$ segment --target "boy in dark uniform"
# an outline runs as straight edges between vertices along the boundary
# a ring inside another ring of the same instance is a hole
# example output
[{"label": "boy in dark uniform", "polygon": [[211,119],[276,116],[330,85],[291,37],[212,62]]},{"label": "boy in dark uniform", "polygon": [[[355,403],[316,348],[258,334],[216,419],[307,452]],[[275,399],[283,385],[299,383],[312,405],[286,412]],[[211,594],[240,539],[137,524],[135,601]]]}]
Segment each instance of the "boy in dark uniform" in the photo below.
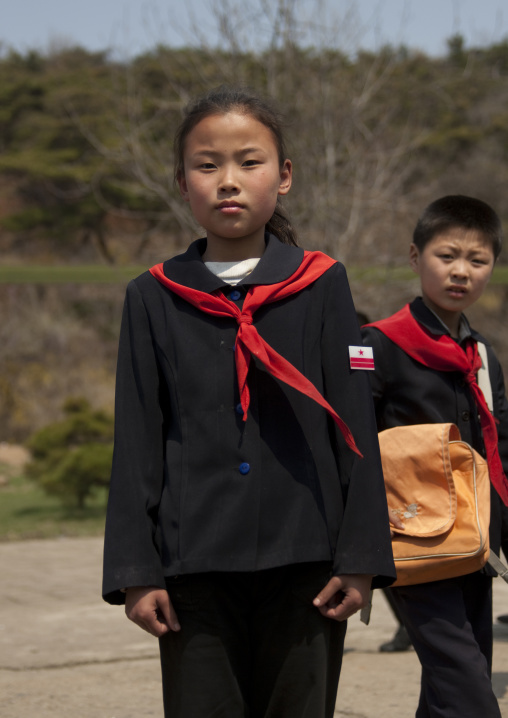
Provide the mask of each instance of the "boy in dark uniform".
[{"label": "boy in dark uniform", "polygon": [[[459,427],[462,439],[487,458],[492,486],[490,539],[492,550],[499,554],[502,503],[508,503],[508,492],[505,474],[508,464],[508,410],[502,370],[490,344],[468,324],[463,312],[481,296],[491,276],[494,264],[501,250],[502,232],[500,220],[490,206],[479,200],[463,196],[447,196],[435,201],[425,209],[416,226],[410,250],[410,266],[420,277],[422,295],[391,318],[363,327],[364,344],[373,347],[375,370],[370,373],[379,431],[401,425],[453,422]],[[476,718],[501,716],[491,685],[492,645],[492,570],[487,568],[466,576],[416,585],[388,589],[407,629],[422,666],[422,682],[417,717]],[[467,371],[460,370],[451,358],[457,351],[457,344],[462,350],[460,360],[468,365]],[[426,360],[421,359],[423,346]],[[478,383],[484,392],[477,392]]]}]

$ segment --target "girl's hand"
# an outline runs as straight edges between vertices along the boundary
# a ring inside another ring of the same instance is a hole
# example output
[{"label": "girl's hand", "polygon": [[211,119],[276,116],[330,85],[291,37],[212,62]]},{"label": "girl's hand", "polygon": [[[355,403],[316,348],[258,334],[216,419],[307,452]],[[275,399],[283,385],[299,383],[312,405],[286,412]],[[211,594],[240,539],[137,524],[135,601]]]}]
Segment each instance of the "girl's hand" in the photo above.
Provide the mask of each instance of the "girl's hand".
[{"label": "girl's hand", "polygon": [[158,638],[170,631],[177,631],[181,628],[167,591],[152,587],[131,587],[126,590],[125,612],[128,618],[149,633]]},{"label": "girl's hand", "polygon": [[362,608],[368,603],[372,579],[372,575],[354,574],[347,574],[333,577],[318,595],[313,602],[323,616],[334,620],[341,621],[345,620]]},{"label": "girl's hand", "polygon": [[[395,509],[391,509],[389,513],[390,521],[390,525],[400,530],[404,530],[405,526],[400,517],[399,513]],[[393,538],[395,534],[391,530],[391,537]]]}]

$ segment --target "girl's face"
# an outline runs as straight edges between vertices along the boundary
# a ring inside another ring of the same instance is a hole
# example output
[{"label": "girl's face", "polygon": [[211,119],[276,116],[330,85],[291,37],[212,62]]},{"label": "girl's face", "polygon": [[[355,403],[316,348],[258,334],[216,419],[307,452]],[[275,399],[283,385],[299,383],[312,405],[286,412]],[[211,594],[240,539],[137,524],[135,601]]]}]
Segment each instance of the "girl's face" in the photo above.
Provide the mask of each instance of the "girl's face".
[{"label": "girl's face", "polygon": [[264,239],[265,225],[272,216],[278,196],[287,194],[291,186],[292,172],[291,162],[287,159],[280,167],[276,143],[271,131],[267,127],[250,115],[235,112],[209,116],[200,121],[187,136],[184,147],[184,173],[178,180],[182,197],[189,202],[195,218],[207,232],[207,249],[204,258],[209,261],[232,261],[261,256],[265,248]]}]

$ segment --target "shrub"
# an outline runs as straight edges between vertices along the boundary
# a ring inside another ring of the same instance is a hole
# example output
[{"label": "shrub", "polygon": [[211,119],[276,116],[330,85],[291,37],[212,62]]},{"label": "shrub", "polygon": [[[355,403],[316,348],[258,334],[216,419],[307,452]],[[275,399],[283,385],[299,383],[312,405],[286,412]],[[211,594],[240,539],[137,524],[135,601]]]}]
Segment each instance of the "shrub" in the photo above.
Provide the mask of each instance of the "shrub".
[{"label": "shrub", "polygon": [[86,399],[74,398],[67,400],[63,408],[66,415],[63,420],[49,425],[35,433],[27,443],[33,457],[27,468],[27,475],[35,481],[49,494],[58,496],[63,503],[75,505],[80,509],[84,508],[86,501],[97,489],[107,487],[109,483],[113,446],[113,417],[101,410],[93,410]]}]

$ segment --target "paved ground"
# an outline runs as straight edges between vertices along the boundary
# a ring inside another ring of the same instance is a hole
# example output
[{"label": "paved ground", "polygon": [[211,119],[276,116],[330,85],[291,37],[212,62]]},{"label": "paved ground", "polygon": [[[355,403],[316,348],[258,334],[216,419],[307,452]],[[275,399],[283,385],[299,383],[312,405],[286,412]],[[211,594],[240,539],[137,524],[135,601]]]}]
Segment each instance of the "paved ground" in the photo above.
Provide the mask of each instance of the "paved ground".
[{"label": "paved ground", "polygon": [[[100,539],[61,539],[0,544],[0,713],[3,718],[143,718],[162,716],[157,642],[128,621],[120,608],[106,605],[100,598],[102,543]],[[419,667],[414,652],[389,655],[378,653],[378,645],[391,637],[395,624],[382,595],[377,594],[371,624],[368,628],[354,618],[350,623],[336,712],[336,718],[409,718],[413,717],[418,693]],[[495,628],[494,684],[504,717],[508,718],[508,627],[498,624]],[[495,583],[495,615],[508,612],[508,585],[498,579]]]}]

